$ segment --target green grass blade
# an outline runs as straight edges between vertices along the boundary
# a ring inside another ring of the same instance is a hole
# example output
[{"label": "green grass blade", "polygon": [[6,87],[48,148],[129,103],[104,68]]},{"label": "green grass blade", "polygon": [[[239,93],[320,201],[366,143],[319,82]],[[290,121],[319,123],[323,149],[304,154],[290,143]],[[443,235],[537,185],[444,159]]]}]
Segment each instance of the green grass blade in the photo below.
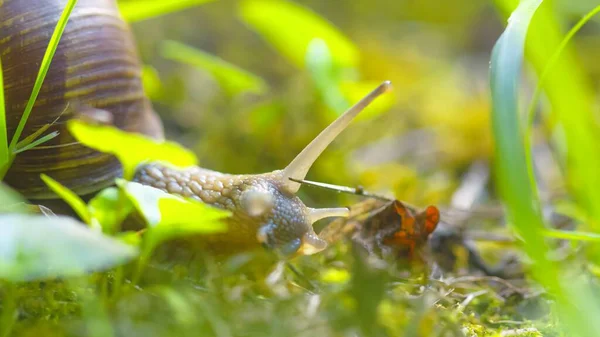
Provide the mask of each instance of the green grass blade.
[{"label": "green grass blade", "polygon": [[525,38],[529,24],[537,7],[541,4],[541,0],[523,1],[510,17],[508,26],[493,49],[491,67],[492,113],[492,127],[496,144],[495,159],[497,171],[497,183],[501,197],[508,208],[509,221],[526,243],[525,247],[531,257],[545,264],[544,254],[547,250],[542,240],[538,240],[540,232],[544,227],[540,210],[536,186],[531,184],[528,175],[527,160],[519,121],[518,104],[518,85],[520,77],[524,51]]},{"label": "green grass blade", "polygon": [[345,112],[351,105],[343,94],[340,88],[340,79],[336,76],[338,73],[334,67],[329,48],[325,41],[321,39],[314,39],[308,45],[306,57],[306,67],[323,99],[326,105],[338,116]]},{"label": "green grass blade", "polygon": [[306,67],[305,58],[309,45],[314,39],[319,38],[325,41],[330,50],[333,63],[337,66],[354,69],[358,66],[359,58],[359,52],[357,48],[348,38],[329,22],[309,9],[294,2],[283,0],[241,0],[239,4],[239,15],[242,21],[259,34],[293,64],[302,70]]},{"label": "green grass blade", "polygon": [[74,210],[77,214],[86,224],[91,225],[91,216],[87,206],[83,200],[77,195],[72,191],[52,178],[44,174],[39,175],[46,185],[50,188]]},{"label": "green grass blade", "polygon": [[[596,94],[592,84],[585,75],[574,53],[565,42],[561,21],[551,1],[540,6],[536,18],[530,27],[526,44],[526,51],[528,59],[539,77],[550,64],[552,71],[547,72],[541,84],[550,106],[547,110],[553,123],[557,125],[556,131],[560,130],[561,142],[557,144],[567,172],[568,188],[578,202],[587,212],[588,220],[582,223],[594,232],[600,232],[600,190],[596,187],[600,185],[600,156],[591,154],[600,153],[600,129],[595,116]],[[496,0],[500,9],[507,14],[517,5],[518,0]],[[560,49],[560,57],[552,58]]]},{"label": "green grass blade", "polygon": [[533,277],[551,293],[555,300],[554,310],[559,314],[564,327],[580,336],[597,336],[600,326],[595,318],[600,314],[600,310],[593,300],[593,294],[584,275],[547,259],[548,247],[543,239],[547,231],[544,226],[535,181],[530,180],[527,154],[524,141],[522,119],[518,109],[518,98],[521,69],[524,56],[525,37],[530,34],[528,30],[533,15],[541,4],[541,0],[525,0],[520,2],[515,11],[511,14],[507,28],[498,41],[492,53],[491,72],[492,108],[492,126],[495,143],[496,184],[501,198],[507,208],[508,221],[524,241],[523,248],[533,261],[531,266]]},{"label": "green grass blade", "polygon": [[6,115],[6,111],[4,93],[4,85],[2,63],[0,58],[0,167],[8,164],[9,160],[9,156],[7,134]]},{"label": "green grass blade", "polygon": [[216,0],[171,0],[167,1],[163,0],[144,0],[138,1],[119,1],[118,5],[121,14],[124,19],[129,22],[136,22],[164,15],[199,5],[211,2]]},{"label": "green grass blade", "polygon": [[165,58],[197,67],[210,73],[219,83],[228,95],[234,96],[246,92],[261,94],[265,92],[267,88],[265,81],[261,78],[249,72],[208,53],[176,41],[165,41],[161,47],[161,53]]},{"label": "green grass blade", "polygon": [[48,46],[42,61],[32,92],[17,128],[10,143],[9,150],[14,151],[19,140],[22,132],[25,126],[41,88],[55,53],[72,11],[78,0],[69,0],[59,19]]},{"label": "green grass blade", "polygon": [[22,152],[24,152],[44,143],[54,138],[59,135],[59,131],[55,131],[53,132],[33,141],[22,147],[17,147],[17,148],[14,152],[14,154],[18,154]]},{"label": "green grass blade", "polygon": [[582,241],[589,241],[591,242],[600,243],[600,234],[594,233],[574,231],[569,231],[553,229],[548,229],[544,231],[544,235],[548,237],[567,240]]},{"label": "green grass blade", "polygon": [[15,153],[21,152],[20,150],[33,142],[44,132],[52,125],[50,124],[46,124],[40,128],[33,133],[29,135],[19,142],[17,143]]},{"label": "green grass blade", "polygon": [[[593,17],[600,12],[600,4],[586,14],[583,18],[579,20],[567,34],[548,62],[539,78],[526,115],[527,123],[526,121],[525,137],[526,147],[528,157],[531,157],[532,134],[533,130],[533,121],[535,114],[535,109],[538,103],[542,90],[544,84],[549,73],[553,68],[569,42],[578,31]],[[534,181],[533,163],[529,160],[529,172],[530,180]]]}]

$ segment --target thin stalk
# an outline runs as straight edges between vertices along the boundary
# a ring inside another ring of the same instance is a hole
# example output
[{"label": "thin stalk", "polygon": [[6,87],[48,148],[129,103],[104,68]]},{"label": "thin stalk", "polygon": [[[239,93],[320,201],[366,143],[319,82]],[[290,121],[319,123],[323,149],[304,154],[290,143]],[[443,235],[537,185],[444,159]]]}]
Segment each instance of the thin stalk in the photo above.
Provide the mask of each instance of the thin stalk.
[{"label": "thin stalk", "polygon": [[4,93],[4,85],[2,63],[0,58],[0,167],[6,165],[8,162],[9,157],[7,133],[6,116],[5,100]]},{"label": "thin stalk", "polygon": [[2,311],[0,317],[0,337],[6,337],[10,336],[16,317],[15,313],[17,301],[16,300],[16,287],[14,283],[7,281],[4,287],[4,294],[2,304]]},{"label": "thin stalk", "polygon": [[77,0],[70,0],[63,11],[51,38],[42,61],[32,92],[9,146],[10,152],[14,151],[33,108],[38,96],[50,66],[52,60],[54,56],[63,33],[66,27],[69,18],[73,9],[77,2]]},{"label": "thin stalk", "polygon": [[542,73],[538,81],[526,114],[525,135],[524,139],[527,158],[529,158],[527,165],[529,178],[532,184],[535,182],[535,176],[533,166],[533,158],[531,154],[533,141],[532,137],[533,131],[533,122],[535,115],[535,109],[538,103],[542,90],[543,85],[550,71],[554,66],[567,45],[575,34],[594,16],[600,12],[600,5],[598,5],[577,22],[565,36],[554,53],[549,60]]}]

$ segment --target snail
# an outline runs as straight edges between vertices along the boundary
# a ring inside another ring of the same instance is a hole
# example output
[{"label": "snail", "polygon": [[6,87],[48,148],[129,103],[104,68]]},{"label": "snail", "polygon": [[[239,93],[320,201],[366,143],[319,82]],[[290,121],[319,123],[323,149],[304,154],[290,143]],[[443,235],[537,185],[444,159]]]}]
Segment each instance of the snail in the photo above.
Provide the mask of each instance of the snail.
[{"label": "snail", "polygon": [[[78,194],[86,196],[112,184],[115,178],[123,174],[120,164],[114,156],[94,151],[79,144],[66,129],[66,121],[75,116],[75,105],[111,112],[113,125],[124,130],[141,133],[157,139],[163,139],[162,124],[144,93],[141,78],[141,67],[132,33],[121,17],[114,0],[79,0],[73,10],[33,109],[20,139],[32,134],[46,124],[52,124],[45,133],[59,131],[58,136],[42,145],[18,154],[7,173],[4,181],[27,198],[45,203],[57,198],[39,177],[41,173],[48,174]],[[67,0],[2,0],[0,4],[0,57],[3,69],[8,139],[12,138],[30,96],[43,57],[54,29],[66,5]]]},{"label": "snail", "polygon": [[[113,183],[122,173],[118,160],[108,155],[94,151],[77,143],[65,128],[64,120],[74,117],[63,113],[70,102],[112,113],[114,126],[127,131],[136,132],[158,139],[164,138],[161,122],[144,94],[141,82],[141,68],[131,32],[120,16],[114,0],[80,0],[74,8],[27,126],[24,134],[32,133],[41,126],[59,120],[51,127],[59,130],[60,136],[38,148],[19,154],[5,178],[5,182],[30,199],[50,200],[57,197],[44,185],[39,176],[46,173],[80,195],[89,195]],[[326,248],[328,244],[315,233],[311,225],[318,220],[330,217],[346,217],[349,212],[348,208],[313,209],[307,206],[295,195],[301,184],[290,179],[304,179],[312,164],[325,149],[350,123],[354,117],[376,98],[390,88],[390,82],[384,82],[333,122],[324,130],[284,169],[262,174],[232,175],[197,167],[178,168],[155,162],[144,163],[137,168],[133,181],[160,189],[169,193],[193,198],[210,205],[231,211],[232,216],[227,219],[228,232],[203,236],[208,246],[219,248],[226,247],[242,250],[263,245],[290,256],[314,254]],[[12,135],[31,91],[37,70],[50,36],[66,2],[62,0],[0,0],[0,56],[5,74],[8,135]]]}]

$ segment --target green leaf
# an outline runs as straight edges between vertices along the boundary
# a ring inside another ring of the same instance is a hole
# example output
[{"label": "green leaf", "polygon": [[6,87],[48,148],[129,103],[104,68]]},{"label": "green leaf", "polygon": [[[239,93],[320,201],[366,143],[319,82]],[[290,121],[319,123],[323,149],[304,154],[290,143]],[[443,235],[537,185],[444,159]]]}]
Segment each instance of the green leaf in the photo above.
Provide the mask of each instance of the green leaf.
[{"label": "green leaf", "polygon": [[331,56],[330,50],[324,40],[317,38],[309,43],[308,49],[306,55],[306,66],[312,78],[326,105],[339,116],[351,106],[341,91],[339,86],[341,79],[335,68]]},{"label": "green leaf", "polygon": [[133,231],[128,231],[124,232],[120,232],[116,234],[115,234],[114,238],[119,240],[129,245],[131,245],[135,247],[140,247],[141,243],[141,237],[140,233]]},{"label": "green leaf", "polygon": [[41,64],[31,95],[27,103],[25,110],[22,115],[16,130],[10,143],[9,150],[14,151],[19,140],[22,132],[25,126],[41,88],[59,43],[72,11],[78,0],[69,0],[66,5],[58,21],[54,31],[51,37],[47,48],[43,58]]},{"label": "green leaf", "polygon": [[[325,41],[321,39],[314,39],[309,45],[306,57],[306,64],[309,72],[316,87],[328,108],[338,116],[344,112],[351,106],[350,102],[357,102],[369,93],[375,87],[381,83],[381,81],[373,82],[363,82],[351,81],[344,79],[343,72],[332,61],[330,51]],[[390,109],[395,101],[395,94],[392,92],[375,101],[365,108],[363,112],[357,116],[355,120],[367,120],[377,116]]]},{"label": "green leaf", "polygon": [[46,185],[51,189],[72,208],[83,221],[88,225],[92,225],[91,216],[88,209],[86,204],[79,196],[69,189],[52,178],[44,174],[39,175]]},{"label": "green leaf", "polygon": [[544,255],[548,249],[543,241],[538,239],[544,226],[540,209],[537,187],[533,185],[536,181],[530,181],[528,174],[528,166],[523,139],[522,127],[519,123],[518,101],[519,83],[524,52],[525,38],[530,21],[541,0],[523,1],[510,17],[507,28],[498,40],[492,52],[491,69],[492,113],[492,126],[495,143],[496,186],[498,186],[500,195],[508,210],[509,223],[513,224],[518,233],[526,242],[525,247],[532,258],[547,267],[547,261]]},{"label": "green leaf", "polygon": [[159,98],[161,94],[161,90],[163,86],[160,79],[159,75],[156,69],[149,65],[144,65],[142,68],[142,81],[145,93],[151,100],[155,100]]},{"label": "green leaf", "polygon": [[171,309],[173,313],[173,317],[175,317],[179,324],[185,325],[192,324],[196,321],[196,317],[194,312],[194,308],[189,301],[189,299],[182,293],[173,289],[172,287],[166,286],[160,286],[153,289],[153,293],[157,294],[165,300]]},{"label": "green leaf", "polygon": [[214,1],[215,0],[167,0],[169,1],[161,0],[138,0],[122,1],[122,0],[118,2],[119,9],[122,16],[127,22],[136,22],[164,15]]},{"label": "green leaf", "polygon": [[[549,34],[548,32],[556,31],[556,24],[548,11],[541,11],[544,21],[540,20],[543,24],[544,41],[535,41],[535,38],[530,39],[530,48],[536,50],[532,58],[538,69],[542,69],[532,98],[526,116],[527,121],[525,139],[528,146],[526,150],[531,151],[530,145],[532,141],[534,112],[543,88],[545,88],[556,113],[564,127],[567,138],[568,152],[568,165],[572,172],[568,177],[571,181],[571,186],[578,196],[578,200],[585,208],[590,220],[590,228],[600,232],[600,221],[595,220],[600,216],[600,192],[594,186],[600,183],[600,179],[597,173],[600,168],[600,156],[589,156],[589,153],[598,153],[600,141],[597,135],[600,130],[596,121],[591,112],[593,102],[592,91],[578,74],[576,62],[572,58],[567,47],[568,43],[580,29],[600,11],[600,6],[596,6],[573,26],[559,44],[555,33]],[[547,47],[547,37],[552,37],[553,44],[558,44],[548,61],[544,58],[544,64],[542,68],[541,54],[550,55],[549,51],[541,50]],[[534,178],[533,168],[530,164],[530,179]],[[542,34],[536,29],[534,25],[533,34]],[[568,94],[565,90],[574,91]],[[566,57],[560,58],[565,53]]]},{"label": "green leaf", "polygon": [[125,263],[136,257],[138,253],[136,248],[106,236],[97,231],[93,231],[80,222],[72,218],[64,216],[49,217],[38,215],[12,214],[8,215],[0,215],[0,278],[12,281],[30,281],[79,276],[86,273],[102,271]]},{"label": "green leaf", "polygon": [[573,231],[569,231],[553,229],[547,229],[543,232],[545,236],[559,239],[581,241],[589,241],[593,242],[600,243],[600,234],[587,232]]},{"label": "green leaf", "polygon": [[356,68],[359,62],[359,52],[355,45],[334,26],[318,15],[306,8],[289,1],[279,0],[241,0],[239,10],[239,14],[241,19],[270,43],[285,57],[293,64],[301,69],[305,68],[305,58],[309,45],[314,39],[319,38],[326,42],[330,49],[332,61],[336,66],[347,68]]},{"label": "green leaf", "polygon": [[123,166],[125,179],[132,179],[134,175],[136,167],[141,163],[145,161],[164,161],[176,166],[186,166],[197,165],[197,158],[192,152],[173,142],[167,141],[158,141],[137,133],[126,132],[112,126],[90,124],[80,120],[72,119],[67,122],[67,126],[72,135],[80,142],[86,146],[99,151],[109,153],[115,155],[120,161]]},{"label": "green leaf", "polygon": [[263,79],[251,73],[208,53],[175,41],[166,41],[162,44],[161,51],[163,57],[199,68],[208,72],[216,79],[228,95],[237,95],[244,92],[250,92],[258,94],[262,94],[267,90],[267,86]]},{"label": "green leaf", "polygon": [[[501,198],[507,209],[507,217],[517,235],[524,240],[522,247],[532,260],[531,266],[534,279],[545,287],[556,300],[554,308],[567,328],[579,336],[596,336],[600,326],[595,319],[600,312],[593,295],[595,291],[590,287],[587,279],[578,277],[580,272],[550,261],[546,256],[549,250],[543,237],[548,233],[544,225],[535,180],[529,176],[529,161],[533,159],[527,156],[528,152],[525,148],[524,126],[518,108],[518,98],[521,70],[524,54],[525,40],[532,17],[542,0],[525,0],[521,2],[510,16],[508,26],[495,45],[492,53],[491,68],[492,114],[492,127],[495,144],[494,160],[496,173],[495,182]],[[560,95],[568,95],[565,91]]]},{"label": "green leaf", "polygon": [[13,213],[31,213],[31,208],[27,206],[26,199],[20,194],[7,185],[0,182],[0,214]]},{"label": "green leaf", "polygon": [[93,220],[97,221],[102,228],[104,233],[113,234],[116,232],[120,225],[133,210],[133,205],[127,197],[118,188],[110,187],[101,191],[90,200],[88,204],[89,212]]},{"label": "green leaf", "polygon": [[225,232],[227,227],[220,220],[230,216],[230,212],[219,209],[195,200],[188,200],[152,187],[133,182],[128,182],[124,180],[118,180],[117,184],[128,196],[136,208],[142,215],[147,222],[148,226],[148,235],[152,235],[159,241],[163,241],[178,236],[185,236],[191,234]]}]

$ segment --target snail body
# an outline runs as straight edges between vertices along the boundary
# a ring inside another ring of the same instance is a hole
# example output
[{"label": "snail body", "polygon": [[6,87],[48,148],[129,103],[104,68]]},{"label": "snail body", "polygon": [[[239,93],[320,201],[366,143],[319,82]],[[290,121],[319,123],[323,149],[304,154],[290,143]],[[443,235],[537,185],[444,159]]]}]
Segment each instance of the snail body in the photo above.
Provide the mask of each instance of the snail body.
[{"label": "snail body", "polygon": [[390,88],[390,82],[384,82],[333,122],[296,156],[286,168],[268,173],[252,175],[236,175],[226,174],[198,167],[179,168],[169,167],[159,163],[149,163],[141,165],[137,170],[133,180],[137,182],[157,188],[170,193],[193,198],[208,204],[231,211],[233,215],[227,220],[230,228],[225,234],[215,235],[204,238],[214,245],[221,246],[233,244],[237,247],[251,247],[262,244],[279,251],[284,255],[291,256],[299,254],[308,255],[321,251],[327,247],[327,242],[319,237],[312,228],[313,223],[323,218],[340,216],[347,217],[349,213],[348,208],[335,208],[315,209],[306,206],[295,194],[300,189],[300,183],[289,179],[300,180],[304,179],[313,163],[326,148],[369,103]]},{"label": "snail body", "polygon": [[[60,135],[47,143],[18,155],[5,178],[5,182],[30,199],[55,199],[56,195],[49,190],[40,178],[41,173],[47,174],[80,195],[93,193],[113,183],[123,173],[116,158],[90,149],[78,143],[66,129],[65,122],[87,108],[108,111],[114,126],[127,131],[141,133],[157,139],[163,139],[162,125],[144,92],[141,81],[141,66],[130,29],[119,15],[115,0],[79,0],[72,13],[33,110],[24,130],[25,137],[45,125],[55,122],[47,132],[58,130]],[[133,181],[179,195],[194,198],[202,202],[231,211],[232,216],[227,219],[228,231],[222,234],[202,236],[211,247],[219,249],[226,246],[241,250],[262,245],[281,251],[286,255],[312,254],[324,249],[328,244],[313,231],[312,224],[322,218],[348,215],[348,208],[313,209],[308,207],[295,195],[301,185],[289,178],[303,179],[313,163],[325,149],[369,103],[388,89],[390,83],[386,81],[327,127],[284,169],[257,175],[231,175],[198,167],[176,168],[159,163],[145,163],[138,168]],[[12,136],[31,92],[40,63],[53,30],[66,4],[66,0],[0,0],[0,52],[5,78],[8,136]],[[74,105],[76,113],[65,112],[70,104]]]}]

